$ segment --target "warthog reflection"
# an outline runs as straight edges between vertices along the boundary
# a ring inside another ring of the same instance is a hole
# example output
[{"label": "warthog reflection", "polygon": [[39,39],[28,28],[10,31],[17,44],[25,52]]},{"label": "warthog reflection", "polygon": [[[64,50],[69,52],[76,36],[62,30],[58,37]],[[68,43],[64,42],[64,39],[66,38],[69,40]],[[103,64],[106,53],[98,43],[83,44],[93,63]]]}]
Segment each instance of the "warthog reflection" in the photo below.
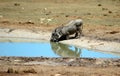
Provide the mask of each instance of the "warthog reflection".
[{"label": "warthog reflection", "polygon": [[74,50],[70,49],[70,47],[71,46],[60,43],[50,42],[51,46],[51,48],[54,52],[56,54],[62,57],[80,57],[81,51],[81,49],[74,47]]}]

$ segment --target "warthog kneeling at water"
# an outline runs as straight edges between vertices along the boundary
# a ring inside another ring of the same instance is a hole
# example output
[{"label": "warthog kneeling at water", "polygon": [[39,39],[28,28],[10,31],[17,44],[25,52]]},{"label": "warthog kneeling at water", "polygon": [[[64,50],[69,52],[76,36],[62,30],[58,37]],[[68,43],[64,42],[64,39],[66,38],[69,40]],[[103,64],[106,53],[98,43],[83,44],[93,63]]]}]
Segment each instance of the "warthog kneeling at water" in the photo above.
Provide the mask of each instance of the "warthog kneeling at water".
[{"label": "warthog kneeling at water", "polygon": [[73,38],[79,38],[82,33],[82,29],[83,21],[80,19],[75,19],[77,20],[73,20],[69,22],[69,23],[64,26],[57,27],[52,33],[50,41],[55,42],[57,42],[61,40],[66,40],[70,38],[69,36],[73,34],[75,34],[75,37]]}]

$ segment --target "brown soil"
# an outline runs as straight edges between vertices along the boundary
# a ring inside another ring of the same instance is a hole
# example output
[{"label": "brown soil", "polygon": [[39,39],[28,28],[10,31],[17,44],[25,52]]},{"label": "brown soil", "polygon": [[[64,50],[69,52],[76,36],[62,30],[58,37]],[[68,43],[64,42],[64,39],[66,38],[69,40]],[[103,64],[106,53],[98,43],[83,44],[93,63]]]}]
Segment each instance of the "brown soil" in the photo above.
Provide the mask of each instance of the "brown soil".
[{"label": "brown soil", "polygon": [[94,59],[90,58],[92,59],[84,58],[46,58],[40,57],[34,58],[18,57],[0,57],[0,76],[30,76],[28,75],[33,76],[111,76],[111,75],[115,76],[119,76],[120,74],[120,59]]}]

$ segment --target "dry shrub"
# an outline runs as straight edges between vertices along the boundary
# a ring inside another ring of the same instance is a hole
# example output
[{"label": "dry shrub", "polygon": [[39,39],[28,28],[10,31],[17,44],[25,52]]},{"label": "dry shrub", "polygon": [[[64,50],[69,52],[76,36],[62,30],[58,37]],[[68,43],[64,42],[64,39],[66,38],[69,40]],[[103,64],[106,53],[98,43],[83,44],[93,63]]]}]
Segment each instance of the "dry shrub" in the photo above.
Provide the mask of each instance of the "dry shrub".
[{"label": "dry shrub", "polygon": [[32,69],[23,70],[24,73],[38,73],[35,71],[36,70],[32,68]]},{"label": "dry shrub", "polygon": [[108,14],[103,14],[103,16],[108,16]]},{"label": "dry shrub", "polygon": [[14,6],[20,6],[20,4],[18,3],[14,3]]},{"label": "dry shrub", "polygon": [[14,69],[12,68],[8,68],[7,73],[14,73]]},{"label": "dry shrub", "polygon": [[98,4],[98,6],[102,6],[102,4]]},{"label": "dry shrub", "polygon": [[108,11],[108,13],[112,13],[112,11]]},{"label": "dry shrub", "polygon": [[105,33],[109,34],[115,34],[120,32],[118,31],[112,31],[108,32]]},{"label": "dry shrub", "polygon": [[8,68],[7,73],[17,73],[15,74],[21,73],[21,71],[13,69],[14,68]]},{"label": "dry shrub", "polygon": [[30,69],[18,70],[12,69],[14,68],[8,68],[7,73],[13,73],[17,74],[22,73],[38,73],[35,71],[36,70],[32,68]]}]

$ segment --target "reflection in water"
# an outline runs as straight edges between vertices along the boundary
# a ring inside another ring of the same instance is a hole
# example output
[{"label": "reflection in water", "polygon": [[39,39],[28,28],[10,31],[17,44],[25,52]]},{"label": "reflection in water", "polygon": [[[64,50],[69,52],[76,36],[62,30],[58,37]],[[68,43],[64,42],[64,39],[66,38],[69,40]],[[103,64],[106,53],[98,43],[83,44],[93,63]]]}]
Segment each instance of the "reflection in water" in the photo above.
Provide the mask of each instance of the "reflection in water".
[{"label": "reflection in water", "polygon": [[81,49],[79,48],[74,47],[74,50],[73,49],[73,48],[72,48],[68,45],[63,44],[59,43],[50,42],[51,46],[51,48],[54,52],[56,54],[62,57],[80,57],[81,51]]},{"label": "reflection in water", "polygon": [[89,58],[120,58],[120,53],[118,52],[116,56],[116,53],[113,52],[113,54],[109,53],[105,53],[98,51],[94,51],[83,48],[76,48],[75,46],[71,46],[59,43],[45,43],[39,42],[41,43],[36,43],[28,42],[22,43],[12,42],[14,43],[6,42],[0,42],[0,56],[16,56],[31,57],[42,57],[40,56],[47,57],[74,57]]}]

